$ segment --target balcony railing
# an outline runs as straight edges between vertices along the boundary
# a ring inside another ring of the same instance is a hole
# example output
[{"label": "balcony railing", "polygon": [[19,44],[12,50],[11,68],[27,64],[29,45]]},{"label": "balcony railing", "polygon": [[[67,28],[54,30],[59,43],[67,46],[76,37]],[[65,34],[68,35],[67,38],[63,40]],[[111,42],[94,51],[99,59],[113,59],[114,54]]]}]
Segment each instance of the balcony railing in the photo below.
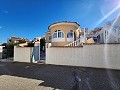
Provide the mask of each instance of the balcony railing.
[{"label": "balcony railing", "polygon": [[77,40],[70,43],[71,44],[64,45],[67,46],[76,46],[83,45],[84,42],[82,41],[84,41],[83,38],[81,38],[77,39]]}]

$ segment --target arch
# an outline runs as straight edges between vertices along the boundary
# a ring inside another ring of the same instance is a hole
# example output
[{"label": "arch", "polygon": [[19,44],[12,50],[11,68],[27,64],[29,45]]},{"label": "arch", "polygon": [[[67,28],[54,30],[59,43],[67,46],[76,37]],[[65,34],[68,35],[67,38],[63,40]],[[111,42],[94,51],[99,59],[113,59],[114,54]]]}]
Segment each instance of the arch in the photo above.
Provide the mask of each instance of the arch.
[{"label": "arch", "polygon": [[61,30],[57,30],[53,33],[52,37],[55,38],[64,38],[64,32]]},{"label": "arch", "polygon": [[71,30],[67,33],[67,38],[74,38],[74,32],[75,31]]}]

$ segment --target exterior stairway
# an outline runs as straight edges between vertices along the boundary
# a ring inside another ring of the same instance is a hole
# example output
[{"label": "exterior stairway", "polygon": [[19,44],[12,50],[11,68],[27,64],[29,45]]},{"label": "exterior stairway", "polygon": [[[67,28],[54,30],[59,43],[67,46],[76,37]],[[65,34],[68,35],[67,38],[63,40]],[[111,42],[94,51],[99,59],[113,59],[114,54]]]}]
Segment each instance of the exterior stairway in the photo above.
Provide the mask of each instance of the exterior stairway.
[{"label": "exterior stairway", "polygon": [[85,38],[81,37],[75,41],[72,42],[64,46],[78,46],[83,45],[84,41],[84,39]]}]

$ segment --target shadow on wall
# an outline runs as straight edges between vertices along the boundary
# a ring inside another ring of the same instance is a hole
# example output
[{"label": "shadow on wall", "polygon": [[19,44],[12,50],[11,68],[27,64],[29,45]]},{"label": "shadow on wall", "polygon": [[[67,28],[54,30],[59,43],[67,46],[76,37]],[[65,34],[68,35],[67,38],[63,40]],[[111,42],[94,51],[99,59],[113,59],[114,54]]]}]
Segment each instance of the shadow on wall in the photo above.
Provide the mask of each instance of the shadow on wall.
[{"label": "shadow on wall", "polygon": [[[112,80],[114,80],[114,84],[117,84],[115,85],[120,86],[120,71],[102,69],[84,68],[76,67],[64,66],[46,65],[40,64],[22,63],[14,62],[10,63],[6,62],[0,62],[0,75],[8,75],[21,77],[35,79],[39,80],[43,80],[44,82],[39,84],[39,86],[44,86],[51,87],[56,89],[73,90],[91,90],[95,89],[97,90],[101,88],[103,90],[111,90],[115,88],[113,86],[112,88],[111,80],[108,75],[107,72],[110,71],[113,75]],[[120,88],[118,89],[119,90]]]}]

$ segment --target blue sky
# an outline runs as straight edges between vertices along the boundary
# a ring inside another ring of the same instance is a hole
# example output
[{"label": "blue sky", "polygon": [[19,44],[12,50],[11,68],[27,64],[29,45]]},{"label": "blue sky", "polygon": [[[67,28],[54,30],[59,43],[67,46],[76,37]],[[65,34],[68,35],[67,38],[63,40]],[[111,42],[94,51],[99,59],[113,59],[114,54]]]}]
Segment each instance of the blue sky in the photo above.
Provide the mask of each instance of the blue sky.
[{"label": "blue sky", "polygon": [[48,26],[53,23],[58,22],[65,21],[69,21],[78,22],[81,26],[82,28],[86,27],[90,30],[96,27],[100,27],[104,25],[104,23],[108,21],[113,19],[119,14],[120,10],[118,7],[114,12],[110,13],[110,12],[120,4],[120,0],[0,0],[0,42],[6,42],[9,37],[14,36],[27,38],[31,40],[36,37],[40,36],[44,36],[46,31],[48,31]]}]

